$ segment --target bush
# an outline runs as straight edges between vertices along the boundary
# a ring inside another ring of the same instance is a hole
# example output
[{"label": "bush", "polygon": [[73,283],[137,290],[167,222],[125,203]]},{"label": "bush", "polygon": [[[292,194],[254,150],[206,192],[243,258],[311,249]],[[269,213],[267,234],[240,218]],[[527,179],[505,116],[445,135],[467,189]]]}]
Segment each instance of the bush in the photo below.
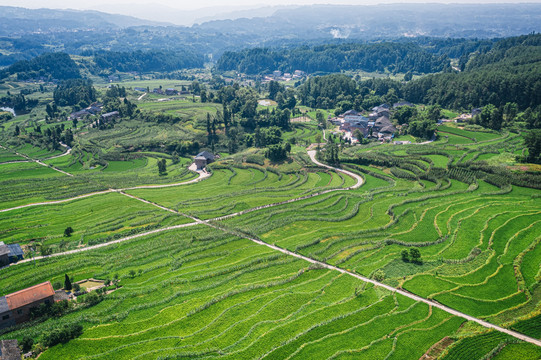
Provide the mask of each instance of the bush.
[{"label": "bush", "polygon": [[83,329],[82,325],[78,324],[70,324],[63,328],[56,328],[49,331],[43,334],[43,338],[42,342],[46,347],[50,347],[56,345],[60,343],[66,343],[72,339],[77,337],[81,335]]},{"label": "bush", "polygon": [[22,350],[25,353],[31,350],[34,343],[34,339],[28,336],[24,336],[20,343]]}]

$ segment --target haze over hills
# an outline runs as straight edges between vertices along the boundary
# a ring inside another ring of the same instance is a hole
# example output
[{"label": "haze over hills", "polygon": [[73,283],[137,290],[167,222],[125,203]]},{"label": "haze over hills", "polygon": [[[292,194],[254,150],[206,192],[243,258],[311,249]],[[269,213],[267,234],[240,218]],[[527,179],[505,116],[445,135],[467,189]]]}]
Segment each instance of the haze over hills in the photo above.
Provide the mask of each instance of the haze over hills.
[{"label": "haze over hills", "polygon": [[513,36],[541,30],[541,4],[413,4],[391,4],[389,5],[361,6],[317,5],[277,10],[273,15],[265,18],[213,21],[199,25],[203,29],[212,29],[224,32],[241,32],[247,35],[254,34],[260,35],[272,33],[275,37],[294,38],[364,38],[410,36],[464,37],[496,37]]},{"label": "haze over hills", "polygon": [[[195,32],[208,31],[244,36],[257,41],[265,41],[271,39],[358,38],[365,39],[382,37],[415,36],[462,37],[502,37],[519,35],[541,30],[541,4],[524,3],[520,4],[393,4],[366,6],[336,5],[284,6],[264,6],[252,8],[219,7],[188,11],[157,5],[112,5],[99,7],[103,11],[77,10],[27,9],[12,7],[0,7],[0,35],[18,34],[31,32],[97,29],[102,31],[137,26],[161,26],[196,23],[192,28]],[[111,14],[102,11],[128,14],[141,17]]]},{"label": "haze over hills", "polygon": [[194,10],[185,10],[158,4],[132,4],[128,5],[124,4],[106,4],[104,5],[95,6],[94,10],[115,14],[121,14],[149,20],[162,22],[165,21],[176,25],[189,26],[215,20],[233,20],[241,18],[267,17],[273,15],[278,9],[295,8],[299,6],[267,6],[260,4],[249,6],[228,6],[206,7]]},{"label": "haze over hills", "polygon": [[123,15],[108,14],[103,12],[87,10],[75,10],[39,9],[28,9],[17,7],[2,6],[0,9],[0,35],[5,36],[29,33],[70,31],[95,29],[110,30],[135,26],[164,26],[168,23],[151,21]]}]

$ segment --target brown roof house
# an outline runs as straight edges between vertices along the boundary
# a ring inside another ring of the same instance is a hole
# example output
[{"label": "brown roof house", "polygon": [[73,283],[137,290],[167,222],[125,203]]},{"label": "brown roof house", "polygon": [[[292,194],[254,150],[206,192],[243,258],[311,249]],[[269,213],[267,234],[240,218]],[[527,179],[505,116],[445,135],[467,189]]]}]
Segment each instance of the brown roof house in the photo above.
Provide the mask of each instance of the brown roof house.
[{"label": "brown roof house", "polygon": [[52,304],[54,301],[54,297],[55,293],[51,283],[48,281],[19,291],[0,297],[0,328],[7,327],[22,323],[29,320],[31,309],[39,306],[44,303],[47,304]]}]

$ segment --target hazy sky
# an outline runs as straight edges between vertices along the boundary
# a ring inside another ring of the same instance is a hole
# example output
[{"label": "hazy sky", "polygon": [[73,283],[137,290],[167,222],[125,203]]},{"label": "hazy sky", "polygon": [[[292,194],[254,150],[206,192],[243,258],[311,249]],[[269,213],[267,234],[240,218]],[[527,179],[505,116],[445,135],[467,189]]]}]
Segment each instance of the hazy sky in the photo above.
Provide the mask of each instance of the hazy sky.
[{"label": "hazy sky", "polygon": [[253,0],[199,0],[195,1],[191,0],[111,0],[49,0],[45,1],[41,0],[0,0],[0,5],[16,6],[32,8],[60,8],[83,9],[95,9],[101,4],[113,5],[120,4],[124,5],[129,4],[159,4],[180,9],[191,10],[207,7],[244,6],[254,7],[259,4],[262,6],[269,5],[290,5],[297,4],[301,5],[310,4],[341,4],[364,5],[371,5],[383,3],[523,3],[527,2],[540,4],[541,0],[446,0],[430,0],[426,1],[418,0],[326,0],[319,1],[315,0],[267,0],[263,1]]}]

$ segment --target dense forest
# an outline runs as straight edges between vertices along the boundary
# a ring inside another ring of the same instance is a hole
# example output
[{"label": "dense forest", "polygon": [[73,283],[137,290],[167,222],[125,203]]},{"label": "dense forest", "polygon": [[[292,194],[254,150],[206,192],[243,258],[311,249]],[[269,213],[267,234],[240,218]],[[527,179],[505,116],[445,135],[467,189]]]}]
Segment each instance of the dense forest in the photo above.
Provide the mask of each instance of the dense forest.
[{"label": "dense forest", "polygon": [[68,54],[64,53],[46,53],[29,60],[22,60],[17,62],[0,72],[0,80],[10,75],[17,74],[17,79],[20,80],[36,79],[42,77],[46,78],[48,80],[56,79],[60,80],[77,78],[81,77],[77,64],[72,60]]},{"label": "dense forest", "polygon": [[520,109],[541,105],[541,34],[530,35],[501,40],[488,52],[471,54],[463,72],[430,75],[409,83],[403,87],[403,97],[413,102],[435,104],[455,109],[477,107],[490,104],[500,107],[510,102],[516,103]]},{"label": "dense forest", "polygon": [[309,73],[320,72],[339,72],[343,70],[363,70],[369,72],[381,72],[388,71],[396,73],[414,72],[419,73],[432,73],[441,71],[449,67],[449,58],[445,55],[436,55],[427,51],[417,44],[411,43],[400,43],[386,42],[386,43],[322,45],[311,47],[302,46],[290,49],[281,49],[275,50],[264,48],[247,49],[239,52],[225,52],[216,64],[216,68],[221,71],[233,70],[248,74],[257,74],[268,73],[274,70],[281,70],[287,72],[291,72],[298,69]]},{"label": "dense forest", "polygon": [[[143,72],[164,72],[173,71],[181,69],[203,67],[204,59],[202,55],[187,51],[180,52],[166,51],[148,51],[144,52],[139,50],[132,52],[124,52],[102,51],[93,54],[95,64],[98,71],[113,71],[128,72],[132,71]],[[90,51],[82,54],[85,55],[91,55]]]}]

